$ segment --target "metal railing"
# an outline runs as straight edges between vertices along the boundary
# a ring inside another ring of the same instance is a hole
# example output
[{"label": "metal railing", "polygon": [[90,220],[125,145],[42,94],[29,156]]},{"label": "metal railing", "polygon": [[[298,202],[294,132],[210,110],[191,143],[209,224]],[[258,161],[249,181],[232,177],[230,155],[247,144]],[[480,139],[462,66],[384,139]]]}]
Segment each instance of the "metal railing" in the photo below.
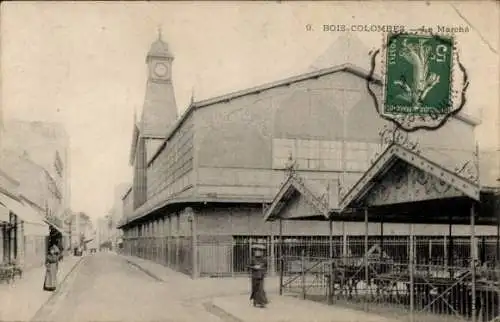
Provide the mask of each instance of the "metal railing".
[{"label": "metal railing", "polygon": [[[295,294],[304,298],[339,304],[385,314],[395,314],[403,320],[410,316],[412,321],[470,321],[474,312],[476,321],[489,321],[499,315],[500,299],[500,264],[499,243],[497,237],[478,237],[475,246],[471,248],[470,237],[435,237],[414,236],[413,250],[411,250],[408,236],[391,237],[369,236],[366,241],[364,236],[333,237],[330,243],[329,237],[285,237],[281,239],[275,236],[274,240],[264,237],[267,241],[268,274],[280,274],[280,292]],[[201,276],[221,277],[247,275],[247,265],[250,261],[252,244],[263,237],[234,237],[232,241],[208,241],[193,243],[191,237],[152,238],[148,237],[128,238],[124,240],[124,253],[154,261],[188,274],[194,272],[193,252],[197,252],[196,272]],[[475,276],[471,270],[471,260],[476,261]],[[474,288],[476,296],[472,296]]]},{"label": "metal railing", "polygon": [[[345,245],[334,242],[334,250],[342,247],[344,253],[333,252],[334,257],[310,255],[303,247],[300,256],[281,256],[283,270],[280,288],[282,292],[296,294],[304,298],[328,302],[389,315],[395,315],[399,320],[422,321],[490,321],[500,314],[500,263],[495,255],[497,244],[495,239],[485,239],[483,243],[479,243],[477,252],[482,256],[481,260],[473,259],[469,241],[461,239],[446,241],[420,239],[415,242],[413,261],[410,261],[410,251],[408,241],[390,239],[377,242],[373,238],[368,244],[358,241],[349,242]],[[471,259],[476,261],[475,278],[472,278]]]}]

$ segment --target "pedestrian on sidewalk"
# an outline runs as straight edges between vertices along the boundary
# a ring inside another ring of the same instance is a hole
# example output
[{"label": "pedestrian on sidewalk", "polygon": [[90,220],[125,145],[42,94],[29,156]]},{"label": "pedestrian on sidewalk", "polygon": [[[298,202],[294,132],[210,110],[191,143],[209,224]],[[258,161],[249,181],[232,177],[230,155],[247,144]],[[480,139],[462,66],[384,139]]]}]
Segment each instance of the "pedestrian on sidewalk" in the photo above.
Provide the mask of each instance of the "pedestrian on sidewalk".
[{"label": "pedestrian on sidewalk", "polygon": [[57,283],[58,264],[61,258],[60,250],[56,245],[52,245],[49,249],[46,259],[45,263],[46,269],[45,279],[44,281],[43,290],[48,291],[55,291]]},{"label": "pedestrian on sidewalk", "polygon": [[250,266],[251,274],[251,293],[250,300],[253,300],[253,305],[261,308],[265,308],[268,303],[267,297],[264,288],[264,280],[267,268],[267,264],[264,255],[265,245],[257,244],[252,246],[253,251],[254,253],[251,262]]}]

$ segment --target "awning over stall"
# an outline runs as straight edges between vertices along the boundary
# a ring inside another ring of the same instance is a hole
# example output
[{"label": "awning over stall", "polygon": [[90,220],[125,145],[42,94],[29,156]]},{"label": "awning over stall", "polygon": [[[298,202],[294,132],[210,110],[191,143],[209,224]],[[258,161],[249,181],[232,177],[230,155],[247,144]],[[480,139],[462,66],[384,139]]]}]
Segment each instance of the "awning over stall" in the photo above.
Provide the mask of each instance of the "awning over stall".
[{"label": "awning over stall", "polygon": [[69,236],[69,233],[67,232],[62,228],[56,224],[47,220],[44,220],[45,222],[57,231],[63,236]]},{"label": "awning over stall", "polygon": [[0,223],[3,222],[9,222],[10,216],[10,212],[8,208],[3,205],[0,204]]},{"label": "awning over stall", "polygon": [[4,206],[17,216],[24,222],[32,224],[45,225],[42,216],[37,213],[32,207],[25,204],[21,201],[19,201],[0,192],[0,204]]},{"label": "awning over stall", "polygon": [[40,224],[36,224],[24,222],[23,227],[23,231],[25,236],[49,236],[50,231],[49,230],[49,225],[45,224],[46,223]]},{"label": "awning over stall", "polygon": [[[264,217],[265,221],[281,218],[289,220],[297,219],[318,220],[327,220],[330,209],[336,207],[338,203],[338,181],[332,180],[325,184],[311,180],[305,180],[295,172],[289,176],[285,182],[280,188],[269,207],[266,209]],[[288,211],[282,212],[287,208],[294,211]]]},{"label": "awning over stall", "polygon": [[363,204],[373,206],[441,199],[445,198],[466,197],[476,201],[480,201],[480,188],[478,184],[446,169],[417,153],[396,144],[391,144],[378,158],[341,200],[339,209],[341,212],[349,208],[356,208]]},{"label": "awning over stall", "polygon": [[396,144],[391,143],[354,185],[343,195],[339,193],[340,189],[334,185],[325,186],[321,189],[311,189],[312,180],[302,180],[297,173],[292,173],[282,186],[265,212],[265,220],[270,221],[278,219],[293,220],[325,220],[364,222],[364,209],[369,207],[370,221],[390,223],[453,224],[469,224],[471,203],[476,202],[476,225],[494,225],[499,219],[496,215],[495,197],[486,191],[482,191],[476,179],[463,176],[461,173],[449,170],[417,152]]}]

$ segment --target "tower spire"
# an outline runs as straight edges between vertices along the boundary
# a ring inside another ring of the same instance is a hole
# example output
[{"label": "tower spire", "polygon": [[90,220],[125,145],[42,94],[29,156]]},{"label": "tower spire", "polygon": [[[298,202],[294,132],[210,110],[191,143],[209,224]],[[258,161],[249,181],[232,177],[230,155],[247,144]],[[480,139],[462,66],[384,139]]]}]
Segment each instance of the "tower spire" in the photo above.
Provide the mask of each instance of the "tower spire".
[{"label": "tower spire", "polygon": [[162,41],[162,28],[160,24],[158,27],[158,40]]}]

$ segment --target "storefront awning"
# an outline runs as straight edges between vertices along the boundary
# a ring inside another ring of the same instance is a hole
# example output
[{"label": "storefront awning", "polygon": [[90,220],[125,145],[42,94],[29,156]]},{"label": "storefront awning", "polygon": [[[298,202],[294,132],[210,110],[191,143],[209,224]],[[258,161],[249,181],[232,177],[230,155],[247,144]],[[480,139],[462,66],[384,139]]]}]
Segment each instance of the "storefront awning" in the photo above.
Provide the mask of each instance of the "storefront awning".
[{"label": "storefront awning", "polygon": [[60,233],[61,233],[62,236],[69,236],[68,232],[64,231],[64,229],[53,223],[49,221],[45,220],[44,220],[45,222]]},{"label": "storefront awning", "polygon": [[3,222],[9,222],[10,216],[9,217],[10,212],[9,209],[2,205],[0,205],[0,223]]},{"label": "storefront awning", "polygon": [[42,216],[37,213],[32,207],[27,205],[20,201],[14,199],[0,192],[0,204],[4,206],[17,216],[23,221],[29,223],[43,225],[45,225]]},{"label": "storefront awning", "polygon": [[25,236],[49,236],[50,231],[49,230],[49,225],[45,224],[46,223],[40,224],[34,224],[25,222],[23,225],[23,231]]}]

